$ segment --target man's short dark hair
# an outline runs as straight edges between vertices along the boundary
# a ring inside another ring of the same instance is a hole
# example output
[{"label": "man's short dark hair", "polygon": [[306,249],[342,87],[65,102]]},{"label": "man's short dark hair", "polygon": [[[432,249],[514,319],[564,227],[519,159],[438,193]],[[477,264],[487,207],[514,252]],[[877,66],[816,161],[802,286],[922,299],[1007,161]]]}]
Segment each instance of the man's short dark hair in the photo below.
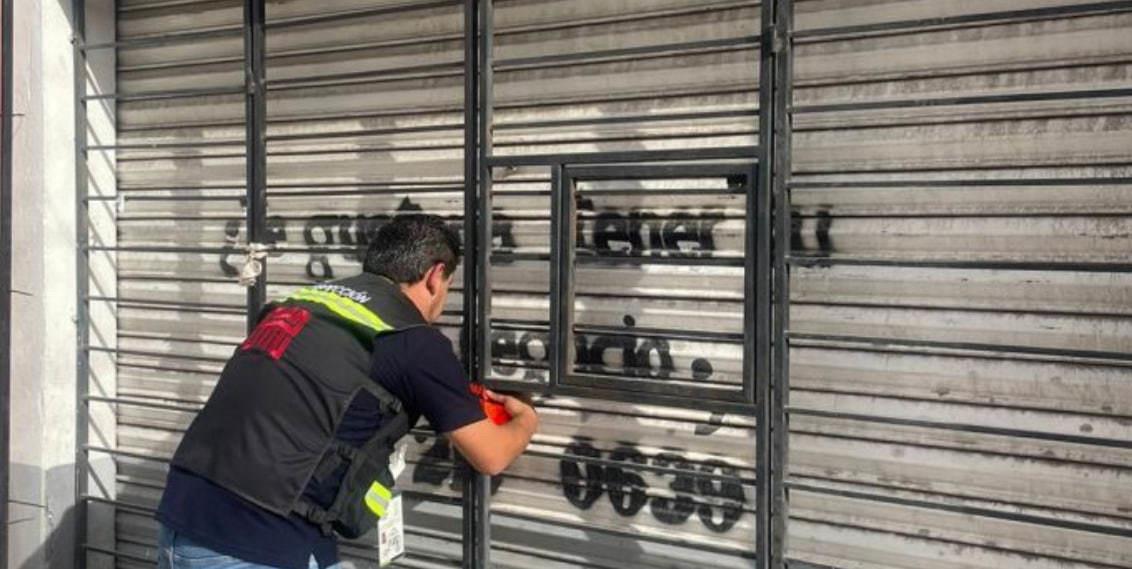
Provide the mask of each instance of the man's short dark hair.
[{"label": "man's short dark hair", "polygon": [[369,244],[363,266],[364,271],[386,277],[398,283],[413,283],[422,279],[430,268],[437,262],[444,263],[444,275],[449,278],[456,269],[461,255],[459,235],[440,218],[432,215],[413,214],[396,216],[392,221],[380,228]]}]

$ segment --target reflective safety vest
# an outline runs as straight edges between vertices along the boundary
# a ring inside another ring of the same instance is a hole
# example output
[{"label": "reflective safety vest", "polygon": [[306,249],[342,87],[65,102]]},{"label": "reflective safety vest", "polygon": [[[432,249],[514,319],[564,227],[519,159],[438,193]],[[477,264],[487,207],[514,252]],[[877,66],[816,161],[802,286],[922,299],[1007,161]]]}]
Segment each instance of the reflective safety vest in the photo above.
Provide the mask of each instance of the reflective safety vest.
[{"label": "reflective safety vest", "polygon": [[[207,404],[191,424],[173,458],[173,465],[201,476],[270,512],[285,516],[294,512],[320,526],[327,535],[334,531],[347,538],[357,538],[374,527],[392,498],[394,478],[388,466],[396,444],[412,427],[400,401],[370,378],[371,354],[376,337],[427,324],[417,309],[391,280],[365,273],[358,276],[309,287],[264,308],[257,326],[228,361]],[[379,401],[384,420],[378,431],[359,448],[337,440],[335,434],[350,404],[364,390]],[[324,507],[302,496],[309,482],[342,476],[342,483],[330,506]]]}]

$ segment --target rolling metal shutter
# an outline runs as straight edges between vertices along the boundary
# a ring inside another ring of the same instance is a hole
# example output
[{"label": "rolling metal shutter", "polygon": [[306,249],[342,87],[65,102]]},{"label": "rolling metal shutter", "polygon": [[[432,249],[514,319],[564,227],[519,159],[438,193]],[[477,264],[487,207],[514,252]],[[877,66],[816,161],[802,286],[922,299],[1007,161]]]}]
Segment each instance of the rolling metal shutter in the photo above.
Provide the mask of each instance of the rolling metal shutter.
[{"label": "rolling metal shutter", "polygon": [[[118,41],[164,37],[153,44],[123,46],[117,50],[119,91],[124,94],[186,91],[183,96],[118,101],[119,246],[119,397],[146,405],[118,405],[118,502],[143,507],[118,509],[118,550],[136,557],[148,557],[156,528],[149,517],[163,482],[166,458],[214,383],[219,366],[244,331],[244,291],[232,281],[243,260],[244,139],[242,9],[240,2],[130,2],[118,6]],[[269,298],[311,280],[349,274],[358,269],[357,250],[390,214],[418,209],[460,221],[463,210],[463,20],[460,2],[425,2],[406,10],[404,2],[340,1],[331,8],[299,0],[268,4],[268,240],[277,250],[268,258]],[[497,566],[740,566],[749,565],[753,540],[753,423],[740,417],[559,398],[543,404],[544,429],[531,452],[495,484],[494,561]],[[512,64],[496,70],[495,144],[499,153],[753,145],[755,137],[758,5],[750,2],[496,2],[496,59]],[[650,328],[672,328],[690,314],[706,316],[727,330],[740,326],[742,269],[654,266],[637,287],[589,310],[602,318],[634,318]],[[411,496],[408,566],[452,566],[460,559],[460,487],[448,445],[421,430],[403,483]],[[676,248],[714,239],[730,251],[738,230],[728,203],[713,204],[705,221],[697,200],[676,198],[656,205],[657,227]],[[499,268],[492,279],[503,291],[492,302],[498,318],[540,320],[531,292],[547,285],[520,264]],[[524,198],[500,197],[501,217],[518,209],[520,220],[499,222],[496,239],[529,248],[541,242],[550,200]],[[616,501],[603,493],[603,469],[568,460],[569,453],[644,464],[643,484]],[[736,368],[738,351],[726,347],[711,353],[671,356],[697,378]],[[503,330],[495,340],[505,360],[508,350],[538,360],[539,341]],[[520,58],[548,54],[589,52],[593,60],[535,68]],[[457,341],[460,295],[454,295],[448,329]],[[617,287],[618,274],[593,274],[592,287]],[[562,477],[584,489],[581,496],[566,499]],[[213,30],[205,37],[168,42],[172,35]],[[363,548],[347,548],[347,553],[368,558]]]},{"label": "rolling metal shutter", "polygon": [[[228,221],[243,214],[245,147],[242,9],[239,1],[203,2],[121,1],[117,3],[117,128],[117,176],[118,300],[118,398],[135,404],[117,404],[117,512],[115,523],[119,567],[152,566],[158,529],[152,516],[164,484],[168,461],[187,426],[210,392],[227,356],[244,335],[245,291],[222,270],[230,256],[222,253],[224,247],[236,247],[241,237],[228,230]],[[180,38],[208,30],[214,33]]]},{"label": "rolling metal shutter", "polygon": [[[626,1],[590,2],[501,0],[494,3],[493,154],[499,156],[752,146],[757,143],[759,5],[750,1]],[[751,418],[593,400],[556,398],[541,401],[542,428],[530,450],[503,475],[492,501],[492,561],[503,567],[751,567],[755,551],[755,431]],[[742,368],[741,344],[721,338],[743,330],[743,268],[722,261],[743,256],[743,196],[688,192],[713,188],[713,180],[688,179],[661,184],[618,182],[604,186],[590,199],[579,193],[578,246],[603,256],[615,253],[669,255],[694,252],[702,256],[672,264],[646,260],[639,264],[578,265],[574,283],[576,319],[604,332],[587,337],[586,363],[632,376],[686,377],[702,383],[736,378]],[[494,377],[514,379],[543,376],[547,364],[548,265],[522,256],[548,250],[549,168],[494,169],[495,253],[514,253],[517,260],[491,264]],[[715,333],[722,339],[703,341],[704,333]]]},{"label": "rolling metal shutter", "polygon": [[[1129,127],[1132,9],[1128,2],[799,0],[796,4],[792,272],[788,560],[792,565],[871,568],[1118,567],[1131,565],[1132,436],[1128,353],[1132,352]],[[155,507],[169,456],[245,326],[245,291],[233,281],[243,261],[244,137],[242,3],[238,0],[118,0],[117,40],[155,39],[117,48],[117,154],[117,394],[115,462],[118,565],[139,566],[153,554]],[[268,260],[269,298],[313,280],[357,271],[356,249],[392,213],[422,210],[460,221],[463,210],[462,3],[359,0],[285,0],[268,4],[268,237],[279,249]],[[759,4],[735,0],[497,0],[496,4],[494,146],[499,154],[752,145],[757,135]],[[544,431],[493,491],[493,561],[499,567],[749,567],[754,561],[754,423],[745,417],[558,397],[540,402]],[[645,266],[628,280],[625,271],[584,274],[592,318],[670,332],[671,365],[702,379],[736,369],[736,350],[678,347],[681,328],[734,329],[741,314],[741,271],[705,263],[694,267]],[[460,490],[449,447],[421,429],[403,482],[410,496],[408,567],[457,567],[461,555]],[[729,213],[735,204],[676,198],[610,208],[610,223],[582,230],[609,247],[655,231],[664,243],[724,257],[741,229]],[[494,266],[493,315],[513,325],[494,338],[500,373],[539,368],[547,345],[533,330],[547,321],[545,265]],[[518,171],[500,175],[496,246],[543,248],[549,200],[544,174]],[[632,350],[602,349],[603,363],[625,366]],[[458,337],[459,295],[455,293],[445,329]],[[347,547],[350,556],[373,557],[361,547]],[[660,351],[644,359],[665,365]]]},{"label": "rolling metal shutter", "polygon": [[1132,361],[1132,236],[1132,66],[1132,6],[1127,2],[1037,1],[796,1],[792,206],[797,216],[792,277],[788,558],[822,566],[875,568],[1132,567]]},{"label": "rolling metal shutter", "polygon": [[[117,534],[121,566],[152,557],[157,525],[150,519],[164,483],[167,461],[195,412],[214,386],[220,367],[245,332],[246,292],[234,281],[245,261],[245,138],[243,4],[237,1],[122,1],[118,11],[118,80],[120,94],[153,93],[154,97],[118,99],[119,264],[119,399],[140,403],[117,405],[118,503]],[[462,213],[462,8],[459,2],[427,2],[420,9],[402,10],[402,2],[336,2],[330,11],[323,3],[269,2],[267,14],[268,124],[268,242],[278,249],[268,260],[268,298],[279,298],[303,283],[359,271],[357,249],[394,212],[420,208],[451,217]],[[407,567],[457,566],[461,555],[459,489],[450,455],[425,428],[420,430],[410,460],[428,453],[429,465],[403,475],[417,481],[406,488],[410,503]],[[343,547],[344,555],[373,560],[375,552],[363,545]],[[458,336],[459,296],[444,330]]]}]

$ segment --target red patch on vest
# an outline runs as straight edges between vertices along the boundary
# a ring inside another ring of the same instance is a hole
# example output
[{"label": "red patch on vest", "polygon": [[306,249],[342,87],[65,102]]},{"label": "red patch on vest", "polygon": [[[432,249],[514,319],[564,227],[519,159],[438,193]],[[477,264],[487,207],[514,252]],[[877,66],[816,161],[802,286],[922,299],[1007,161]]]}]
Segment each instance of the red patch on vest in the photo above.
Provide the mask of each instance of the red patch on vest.
[{"label": "red patch on vest", "polygon": [[272,310],[256,327],[248,338],[241,345],[241,350],[260,350],[274,360],[279,360],[285,352],[293,340],[309,321],[311,312],[303,308],[291,306],[284,306]]}]

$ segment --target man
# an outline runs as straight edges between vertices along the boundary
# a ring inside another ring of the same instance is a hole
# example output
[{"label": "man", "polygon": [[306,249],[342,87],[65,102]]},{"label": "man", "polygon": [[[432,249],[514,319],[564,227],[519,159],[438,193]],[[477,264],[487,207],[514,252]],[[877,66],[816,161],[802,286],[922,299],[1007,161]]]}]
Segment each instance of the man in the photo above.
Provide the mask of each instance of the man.
[{"label": "man", "polygon": [[157,516],[161,524],[159,568],[224,569],[266,567],[301,569],[330,566],[338,562],[335,534],[355,538],[372,528],[388,506],[397,470],[394,446],[423,415],[438,434],[446,436],[477,471],[495,476],[524,451],[539,423],[534,408],[517,398],[488,392],[513,418],[500,426],[485,417],[449,341],[433,324],[440,318],[460,255],[459,237],[436,216],[399,216],[379,230],[366,254],[361,275],[300,290],[283,301],[265,307],[258,325],[228,362],[208,403],[190,426],[174,456]]}]

